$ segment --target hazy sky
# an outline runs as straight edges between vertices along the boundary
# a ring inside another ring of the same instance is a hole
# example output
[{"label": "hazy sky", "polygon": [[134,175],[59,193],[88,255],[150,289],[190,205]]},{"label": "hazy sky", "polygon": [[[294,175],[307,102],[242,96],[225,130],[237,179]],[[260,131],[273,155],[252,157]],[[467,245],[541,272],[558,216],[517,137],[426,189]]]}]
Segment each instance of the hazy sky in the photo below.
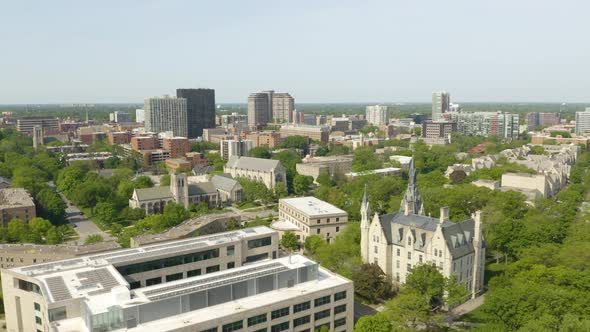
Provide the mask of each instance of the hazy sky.
[{"label": "hazy sky", "polygon": [[249,93],[264,89],[290,92],[298,102],[398,102],[429,101],[432,91],[442,89],[450,91],[454,101],[551,101],[590,102],[590,0],[426,0],[352,1],[334,0],[258,1],[254,0],[164,1],[60,1],[0,0],[0,103],[141,102],[145,96],[173,94],[177,87],[207,87],[215,89],[217,102],[245,102]]}]

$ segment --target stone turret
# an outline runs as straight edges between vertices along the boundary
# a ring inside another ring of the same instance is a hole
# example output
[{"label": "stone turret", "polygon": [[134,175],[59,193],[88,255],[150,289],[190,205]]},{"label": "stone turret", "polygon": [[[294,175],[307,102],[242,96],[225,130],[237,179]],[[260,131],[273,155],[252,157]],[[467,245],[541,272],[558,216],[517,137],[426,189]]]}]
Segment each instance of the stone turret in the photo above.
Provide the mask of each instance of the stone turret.
[{"label": "stone turret", "polygon": [[171,173],[170,186],[170,190],[177,204],[181,204],[186,208],[188,208],[189,204],[188,184],[185,174],[179,174]]},{"label": "stone turret", "polygon": [[361,219],[361,256],[364,261],[368,261],[369,249],[369,230],[371,222],[371,212],[370,205],[368,199],[367,186],[365,183],[365,189],[362,202],[360,211]]},{"label": "stone turret", "polygon": [[407,189],[403,199],[400,206],[400,211],[406,215],[414,214],[419,215],[425,215],[423,205],[420,194],[417,187],[416,178],[416,170],[414,164],[414,160],[412,157],[409,167],[409,180]]}]

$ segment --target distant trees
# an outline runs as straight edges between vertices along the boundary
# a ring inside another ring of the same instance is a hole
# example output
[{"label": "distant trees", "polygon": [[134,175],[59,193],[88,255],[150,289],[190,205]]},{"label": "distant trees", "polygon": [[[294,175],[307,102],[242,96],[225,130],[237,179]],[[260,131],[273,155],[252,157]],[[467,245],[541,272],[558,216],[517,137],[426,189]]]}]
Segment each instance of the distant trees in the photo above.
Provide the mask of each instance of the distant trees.
[{"label": "distant trees", "polygon": [[271,159],[272,156],[271,151],[268,147],[260,146],[258,147],[253,148],[247,153],[250,157],[267,159]]},{"label": "distant trees", "polygon": [[306,137],[298,135],[293,135],[295,136],[291,136],[284,138],[280,146],[281,148],[292,149],[298,149],[302,150],[304,154],[307,154],[309,146],[309,139]]},{"label": "distant trees", "polygon": [[353,154],[352,170],[356,172],[360,172],[382,168],[383,163],[375,153],[374,149],[371,147],[360,147],[353,151],[355,152]]}]

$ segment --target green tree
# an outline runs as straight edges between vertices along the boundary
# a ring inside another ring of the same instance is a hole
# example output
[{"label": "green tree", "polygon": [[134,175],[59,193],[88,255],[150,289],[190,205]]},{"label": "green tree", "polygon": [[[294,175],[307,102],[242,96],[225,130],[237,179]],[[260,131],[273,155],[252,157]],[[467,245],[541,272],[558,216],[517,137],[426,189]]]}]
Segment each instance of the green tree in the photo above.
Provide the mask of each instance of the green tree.
[{"label": "green tree", "polygon": [[309,145],[309,140],[307,137],[296,135],[292,136],[291,136],[284,138],[282,143],[281,144],[281,148],[294,149],[298,149],[302,150],[304,154],[307,154]]},{"label": "green tree", "polygon": [[40,191],[36,196],[37,206],[37,213],[38,215],[50,220],[54,224],[59,224],[65,222],[66,213],[65,211],[66,207],[66,203],[62,199],[55,191],[49,188],[45,188]]},{"label": "green tree", "polygon": [[393,295],[393,286],[392,282],[385,274],[377,264],[362,264],[357,270],[353,271],[352,280],[353,280],[356,294],[362,298],[372,303],[377,303],[379,299],[387,299]]},{"label": "green tree", "polygon": [[378,314],[374,315],[362,316],[357,322],[354,328],[354,332],[392,332],[393,330],[392,324],[386,316],[382,314]]},{"label": "green tree", "polygon": [[97,203],[93,211],[93,216],[99,223],[108,227],[112,224],[117,222],[118,218],[118,212],[116,208],[113,203],[107,202],[101,202]]},{"label": "green tree", "polygon": [[296,236],[293,232],[289,231],[287,231],[282,235],[281,242],[281,246],[289,251],[295,251],[298,247],[298,241]]},{"label": "green tree", "polygon": [[307,253],[312,256],[314,256],[319,248],[325,245],[327,245],[327,243],[321,236],[317,235],[311,235],[306,238],[304,244],[304,248]]},{"label": "green tree", "polygon": [[382,168],[383,163],[382,162],[375,153],[374,149],[371,147],[360,147],[354,150],[352,166],[352,170],[356,172],[360,172]]},{"label": "green tree", "polygon": [[85,240],[84,244],[87,245],[96,243],[101,242],[103,241],[103,237],[101,235],[97,234],[90,234]]},{"label": "green tree", "polygon": [[282,198],[287,196],[287,191],[284,183],[280,182],[279,182],[275,184],[275,196],[278,198]]},{"label": "green tree", "polygon": [[386,304],[386,308],[385,315],[390,319],[397,322],[400,325],[411,329],[415,329],[420,325],[431,326],[437,319],[430,315],[431,306],[430,305],[427,297],[415,290],[402,290],[395,298]]},{"label": "green tree", "polygon": [[267,159],[271,159],[272,155],[270,149],[267,147],[259,146],[261,147],[256,147],[251,149],[248,153],[250,157]]},{"label": "green tree", "polygon": [[170,185],[170,181],[171,179],[170,174],[165,174],[160,177],[160,186],[168,186]]},{"label": "green tree", "polygon": [[310,186],[313,184],[313,177],[311,176],[306,176],[297,174],[294,178],[293,181],[293,190],[296,195],[302,195],[306,194],[309,190]]}]

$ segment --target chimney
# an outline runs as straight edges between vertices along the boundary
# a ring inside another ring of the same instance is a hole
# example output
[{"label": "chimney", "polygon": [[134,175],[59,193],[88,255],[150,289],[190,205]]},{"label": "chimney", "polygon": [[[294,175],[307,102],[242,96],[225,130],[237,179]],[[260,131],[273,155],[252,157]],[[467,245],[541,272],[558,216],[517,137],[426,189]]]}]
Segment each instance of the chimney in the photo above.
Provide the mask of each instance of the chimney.
[{"label": "chimney", "polygon": [[449,221],[449,207],[441,207],[440,210],[440,222],[441,224],[445,222]]}]

